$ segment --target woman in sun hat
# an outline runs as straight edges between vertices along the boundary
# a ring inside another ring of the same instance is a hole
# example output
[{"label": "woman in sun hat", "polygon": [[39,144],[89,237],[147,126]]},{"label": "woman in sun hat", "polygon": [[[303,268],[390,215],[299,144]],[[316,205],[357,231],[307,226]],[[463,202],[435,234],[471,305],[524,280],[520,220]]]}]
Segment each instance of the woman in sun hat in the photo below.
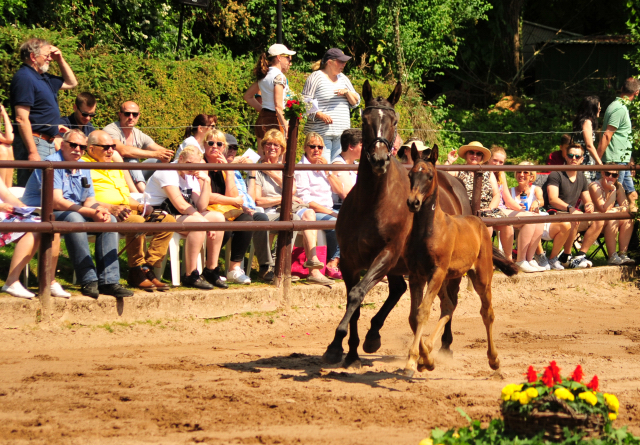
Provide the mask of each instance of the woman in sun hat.
[{"label": "woman in sun hat", "polygon": [[316,62],[312,67],[314,71],[307,79],[304,85],[302,93],[305,101],[313,101],[309,111],[309,118],[304,127],[305,134],[316,133],[322,136],[325,146],[323,155],[329,163],[341,153],[341,146],[340,139],[344,130],[351,128],[350,115],[350,110],[357,107],[360,102],[360,98],[347,76],[342,73],[347,63],[352,57],[346,55],[339,48],[331,48],[325,54],[321,60]]},{"label": "woman in sun hat", "polygon": [[[245,101],[255,109],[260,112],[254,128],[254,132],[257,138],[259,153],[262,157],[262,146],[261,141],[267,131],[274,128],[280,130],[286,138],[288,127],[284,115],[284,108],[285,98],[289,90],[288,82],[285,76],[291,65],[291,58],[296,52],[288,49],[285,45],[279,44],[271,45],[267,52],[261,54],[254,69],[254,74],[257,80],[244,94]],[[261,104],[255,97],[258,92],[262,97]]]},{"label": "woman in sun hat", "polygon": [[[496,218],[507,217],[503,210],[499,208],[500,200],[500,193],[498,183],[494,174],[490,170],[483,173],[481,194],[480,217],[487,217]],[[459,158],[465,159],[465,165],[478,165],[485,164],[491,157],[491,151],[485,147],[479,141],[474,141],[450,152],[444,165],[451,165]],[[474,171],[450,171],[449,173],[461,179],[465,186],[470,202],[472,199],[473,191],[474,175]],[[494,231],[507,230],[508,226],[494,226],[488,228],[490,236]],[[512,254],[510,246],[504,246],[505,250],[505,256],[510,259]]]}]

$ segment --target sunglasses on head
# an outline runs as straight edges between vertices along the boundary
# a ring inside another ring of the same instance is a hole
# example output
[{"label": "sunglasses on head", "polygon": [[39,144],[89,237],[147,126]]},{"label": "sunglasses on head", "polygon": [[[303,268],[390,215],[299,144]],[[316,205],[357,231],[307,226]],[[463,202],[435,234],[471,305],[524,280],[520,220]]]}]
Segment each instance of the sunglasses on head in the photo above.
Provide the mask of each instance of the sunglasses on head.
[{"label": "sunglasses on head", "polygon": [[138,112],[125,112],[127,111],[121,113],[126,117],[131,117],[129,116],[137,117],[141,114]]},{"label": "sunglasses on head", "polygon": [[95,147],[99,147],[103,149],[105,151],[111,150],[115,150],[115,144],[103,144],[105,145],[99,144],[92,144],[91,146]]},{"label": "sunglasses on head", "polygon": [[570,159],[579,159],[583,157],[582,155],[574,154],[567,154],[567,157]]},{"label": "sunglasses on head", "polygon": [[96,113],[80,112],[83,117],[95,117]]},{"label": "sunglasses on head", "polygon": [[88,145],[84,145],[71,142],[67,142],[72,149],[74,149],[78,147],[82,150],[86,150],[87,146]]},{"label": "sunglasses on head", "polygon": [[604,175],[607,177],[611,177],[615,179],[618,178],[619,174],[619,173],[606,172],[605,170]]},{"label": "sunglasses on head", "polygon": [[325,147],[322,145],[308,145],[309,148],[313,150],[315,149],[319,149],[321,150]]},{"label": "sunglasses on head", "polygon": [[222,147],[225,145],[224,142],[217,141],[219,142],[213,141],[207,141],[207,145],[211,147],[215,146]]}]

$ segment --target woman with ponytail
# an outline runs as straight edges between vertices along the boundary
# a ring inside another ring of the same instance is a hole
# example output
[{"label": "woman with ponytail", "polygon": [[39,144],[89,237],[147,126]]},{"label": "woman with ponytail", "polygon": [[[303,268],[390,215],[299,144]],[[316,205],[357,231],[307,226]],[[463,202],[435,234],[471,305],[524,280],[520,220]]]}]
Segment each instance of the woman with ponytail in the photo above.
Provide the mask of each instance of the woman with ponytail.
[{"label": "woman with ponytail", "polygon": [[[263,156],[261,142],[267,131],[274,128],[280,130],[286,137],[288,129],[287,123],[284,117],[284,105],[286,94],[289,89],[287,80],[285,76],[291,65],[291,58],[296,52],[290,50],[282,44],[274,44],[269,48],[267,53],[261,53],[253,73],[257,79],[245,93],[243,97],[247,103],[260,113],[254,127],[259,154]],[[262,104],[255,97],[258,92],[262,94]]]}]

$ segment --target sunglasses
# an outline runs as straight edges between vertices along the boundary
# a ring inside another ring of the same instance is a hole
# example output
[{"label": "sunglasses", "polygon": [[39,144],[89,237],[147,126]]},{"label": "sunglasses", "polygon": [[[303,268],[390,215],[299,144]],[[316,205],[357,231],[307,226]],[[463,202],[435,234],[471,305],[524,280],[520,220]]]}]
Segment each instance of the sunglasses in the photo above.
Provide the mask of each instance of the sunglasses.
[{"label": "sunglasses", "polygon": [[95,147],[99,147],[103,149],[105,151],[111,150],[115,150],[116,145],[114,144],[108,144],[104,145],[98,144],[92,144],[91,146]]},{"label": "sunglasses", "polygon": [[471,150],[466,153],[473,155],[471,156],[483,156],[484,154],[483,152],[479,151],[471,151]]},{"label": "sunglasses", "polygon": [[67,142],[72,149],[74,149],[78,147],[83,151],[87,149],[87,145],[84,145],[71,142]]},{"label": "sunglasses", "polygon": [[604,172],[604,175],[607,177],[611,177],[615,179],[618,178],[619,174],[619,173]]},{"label": "sunglasses", "polygon": [[516,172],[516,174],[529,175],[532,173],[528,171],[523,171],[521,172]]},{"label": "sunglasses", "polygon": [[80,112],[83,117],[90,117],[92,118],[96,116],[96,113]]},{"label": "sunglasses", "polygon": [[308,145],[309,148],[313,150],[315,149],[319,149],[321,150],[325,147],[322,145]]},{"label": "sunglasses", "polygon": [[567,157],[570,159],[579,159],[583,157],[583,155],[571,154],[567,154]]},{"label": "sunglasses", "polygon": [[122,112],[122,113],[125,117],[129,117],[132,116],[137,118],[140,114],[139,112]]},{"label": "sunglasses", "polygon": [[219,142],[211,141],[207,141],[207,145],[211,147],[215,146],[222,147],[226,144],[223,142],[217,141]]}]

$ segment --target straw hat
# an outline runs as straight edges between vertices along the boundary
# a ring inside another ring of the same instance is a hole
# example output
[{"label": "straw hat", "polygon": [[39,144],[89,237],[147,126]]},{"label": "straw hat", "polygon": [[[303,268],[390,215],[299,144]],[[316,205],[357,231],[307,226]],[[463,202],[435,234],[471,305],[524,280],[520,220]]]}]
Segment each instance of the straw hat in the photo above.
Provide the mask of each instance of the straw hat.
[{"label": "straw hat", "polygon": [[482,163],[486,162],[490,159],[491,155],[490,150],[483,146],[479,141],[473,141],[468,144],[460,147],[457,153],[460,158],[465,158],[466,152],[471,150],[472,151],[479,151],[483,153]]},{"label": "straw hat", "polygon": [[429,147],[425,145],[422,141],[418,140],[410,140],[406,142],[399,148],[397,155],[400,159],[401,158],[405,155],[405,150],[409,150],[407,153],[407,157],[410,157],[410,153],[411,147],[414,143],[415,144],[418,151],[419,152],[421,152],[429,148]]}]

